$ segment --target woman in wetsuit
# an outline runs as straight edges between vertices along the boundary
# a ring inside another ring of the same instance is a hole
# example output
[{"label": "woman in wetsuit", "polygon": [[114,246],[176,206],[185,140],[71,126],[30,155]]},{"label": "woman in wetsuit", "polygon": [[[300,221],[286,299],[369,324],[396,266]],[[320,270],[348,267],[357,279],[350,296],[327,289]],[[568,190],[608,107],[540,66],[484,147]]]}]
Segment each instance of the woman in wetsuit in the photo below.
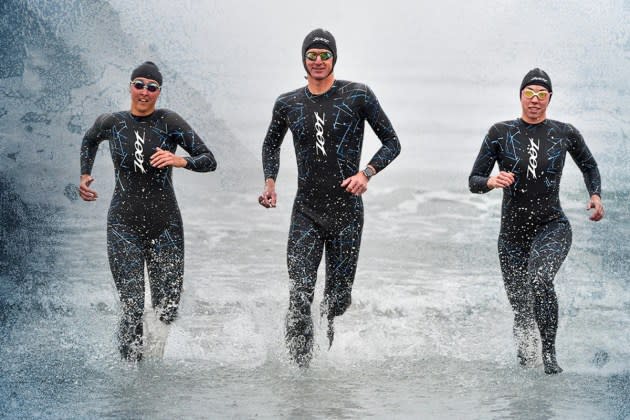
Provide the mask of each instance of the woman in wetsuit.
[{"label": "woman in wetsuit", "polygon": [[[485,137],[469,178],[469,189],[475,193],[485,193],[495,188],[503,188],[501,227],[498,243],[499,258],[507,295],[514,312],[514,333],[517,343],[519,363],[529,366],[537,357],[538,331],[542,341],[542,358],[546,374],[562,372],[556,360],[555,343],[558,320],[558,301],[554,290],[553,281],[571,246],[571,226],[560,205],[559,194],[560,181],[567,151],[581,170],[590,197],[587,208],[595,210],[589,219],[597,222],[605,216],[601,198],[601,182],[597,164],[580,133],[571,125],[546,118],[546,110],[552,95],[552,84],[546,72],[536,68],[527,73],[520,86],[522,118],[494,124]],[[499,167],[499,175],[489,176],[496,162]]]},{"label": "woman in wetsuit", "polygon": [[[172,168],[176,167],[201,172],[214,171],[217,165],[214,156],[187,122],[176,113],[166,109],[156,109],[156,103],[162,89],[162,76],[154,62],[145,62],[132,71],[130,87],[131,110],[100,115],[84,136],[81,149],[81,172],[79,192],[83,201],[97,200],[97,193],[89,187],[93,180],[91,173],[99,143],[108,140],[115,171],[115,187],[107,218],[107,246],[110,267],[119,296],[122,312],[118,332],[120,353],[124,359],[134,361],[142,358],[144,295],[144,270],[146,264],[151,290],[152,304],[162,322],[169,324],[176,316],[183,284],[184,256],[183,226],[172,183]],[[173,154],[179,145],[191,156],[183,157]]]}]

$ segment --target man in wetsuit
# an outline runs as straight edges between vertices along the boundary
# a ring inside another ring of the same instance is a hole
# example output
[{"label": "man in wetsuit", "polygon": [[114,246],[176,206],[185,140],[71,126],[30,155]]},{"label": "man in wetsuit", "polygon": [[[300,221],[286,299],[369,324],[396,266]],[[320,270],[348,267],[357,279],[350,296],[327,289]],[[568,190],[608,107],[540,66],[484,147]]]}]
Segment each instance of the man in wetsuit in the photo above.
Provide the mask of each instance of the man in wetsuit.
[{"label": "man in wetsuit", "polygon": [[[173,321],[177,313],[183,281],[184,263],[184,242],[182,221],[172,184],[172,167],[183,168],[199,172],[214,171],[217,165],[214,156],[201,139],[182,117],[168,109],[155,109],[162,87],[162,74],[153,62],[145,62],[132,71],[130,84],[131,110],[102,114],[84,136],[81,149],[81,172],[79,192],[84,201],[94,201],[99,196],[90,186],[94,180],[91,173],[99,143],[108,140],[115,171],[115,187],[107,218],[107,237],[109,264],[119,296],[122,312],[119,327],[119,349],[123,358],[132,361],[141,360],[143,343],[144,279],[145,263],[149,277],[152,305],[161,322],[167,324]],[[173,154],[179,145],[191,156],[183,157]]]},{"label": "man in wetsuit", "polygon": [[[282,95],[275,102],[272,118],[262,149],[265,188],[259,199],[260,204],[268,208],[276,207],[275,183],[279,168],[280,147],[288,128],[292,132],[298,167],[298,189],[293,206],[287,252],[287,259],[290,282],[290,298],[286,324],[286,340],[290,356],[299,366],[308,366],[312,356],[313,332],[311,309],[317,273],[324,249],[326,250],[326,277],[325,290],[320,313],[328,319],[328,338],[332,346],[334,317],[342,315],[350,305],[363,225],[363,206],[361,196],[366,190],[369,179],[385,168],[400,152],[400,143],[390,122],[370,88],[363,84],[334,79],[333,70],[337,60],[336,42],[331,33],[322,29],[315,29],[307,35],[302,45],[301,58],[307,74],[307,85]],[[359,167],[366,119],[383,144],[363,170]]]},{"label": "man in wetsuit", "polygon": [[[562,371],[556,360],[555,343],[558,320],[558,304],[553,281],[570,248],[572,236],[570,224],[560,205],[559,194],[560,181],[567,151],[581,170],[590,198],[586,209],[593,209],[590,219],[598,222],[605,215],[600,197],[601,191],[600,174],[595,160],[577,129],[571,125],[546,118],[546,110],[552,95],[552,83],[546,72],[537,68],[527,73],[520,86],[521,118],[498,123],[492,126],[485,138],[469,178],[469,189],[475,193],[485,193],[496,188],[503,189],[501,228],[498,243],[499,258],[507,295],[514,312],[514,333],[517,344],[519,362],[526,367],[537,359],[538,334],[542,341],[542,357],[545,373],[554,374]],[[489,176],[496,162],[499,168],[498,176]]]}]

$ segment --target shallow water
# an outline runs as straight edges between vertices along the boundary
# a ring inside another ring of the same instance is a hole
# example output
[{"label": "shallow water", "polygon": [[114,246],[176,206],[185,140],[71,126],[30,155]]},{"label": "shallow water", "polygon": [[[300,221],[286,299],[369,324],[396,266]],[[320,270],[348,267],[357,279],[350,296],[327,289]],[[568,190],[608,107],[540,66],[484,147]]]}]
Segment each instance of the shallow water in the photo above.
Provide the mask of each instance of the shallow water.
[{"label": "shallow water", "polygon": [[[375,185],[370,198],[365,197],[368,216],[351,309],[335,323],[337,332],[333,348],[328,352],[323,326],[317,325],[317,350],[310,370],[300,370],[289,363],[284,350],[282,330],[288,280],[283,259],[289,210],[285,204],[272,212],[258,207],[253,194],[213,194],[205,199],[216,206],[184,207],[187,253],[187,272],[180,316],[170,332],[163,361],[149,358],[136,366],[118,361],[114,341],[117,308],[105,254],[104,222],[95,217],[86,222],[86,209],[76,205],[79,217],[66,226],[59,226],[63,239],[54,249],[66,251],[59,262],[65,272],[47,310],[26,327],[12,331],[1,350],[3,379],[4,407],[7,416],[81,417],[202,418],[208,417],[313,418],[411,417],[504,418],[620,418],[628,412],[628,336],[621,333],[628,324],[627,298],[616,300],[607,293],[628,288],[622,279],[610,278],[605,287],[577,268],[582,249],[574,250],[556,281],[560,300],[559,360],[566,372],[553,378],[543,374],[541,366],[530,369],[517,368],[511,337],[511,312],[503,292],[495,255],[494,217],[484,218],[474,209],[495,212],[498,202],[485,202],[465,192],[424,193],[414,189],[379,190]],[[183,203],[198,196],[192,187],[179,194]],[[474,225],[484,234],[462,235],[463,228]],[[320,281],[314,305],[317,309],[323,290]]]}]

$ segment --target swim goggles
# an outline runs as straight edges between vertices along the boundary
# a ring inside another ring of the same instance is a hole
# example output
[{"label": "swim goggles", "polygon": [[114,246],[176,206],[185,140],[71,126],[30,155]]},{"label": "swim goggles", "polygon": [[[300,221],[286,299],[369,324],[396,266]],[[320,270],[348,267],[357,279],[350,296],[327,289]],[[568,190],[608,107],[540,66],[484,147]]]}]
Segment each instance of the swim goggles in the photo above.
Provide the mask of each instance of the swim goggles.
[{"label": "swim goggles", "polygon": [[524,89],[523,93],[524,95],[527,99],[531,99],[535,96],[536,97],[541,101],[546,99],[550,92],[546,91],[542,91],[536,92],[530,89]]},{"label": "swim goggles", "polygon": [[146,84],[142,81],[140,80],[135,80],[129,83],[137,90],[142,90],[146,88],[147,90],[148,91],[152,93],[162,89],[161,88],[157,83],[151,82],[150,82]]},{"label": "swim goggles", "polygon": [[322,61],[327,61],[333,57],[333,55],[330,51],[326,51],[317,53],[317,52],[310,51],[305,54],[306,59],[310,60],[311,61],[316,61],[318,56]]}]

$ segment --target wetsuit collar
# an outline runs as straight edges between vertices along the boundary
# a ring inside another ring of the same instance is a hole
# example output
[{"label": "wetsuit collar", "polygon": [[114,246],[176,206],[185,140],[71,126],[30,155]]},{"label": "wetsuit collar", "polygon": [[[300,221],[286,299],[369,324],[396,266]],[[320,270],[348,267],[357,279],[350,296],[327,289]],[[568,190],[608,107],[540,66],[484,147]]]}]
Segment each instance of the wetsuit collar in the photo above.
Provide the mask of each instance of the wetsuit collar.
[{"label": "wetsuit collar", "polygon": [[323,97],[332,94],[336,89],[338,84],[338,80],[336,78],[330,88],[326,91],[322,93],[319,94],[315,94],[310,91],[308,85],[305,86],[305,92],[308,98],[314,98]]},{"label": "wetsuit collar", "polygon": [[153,113],[146,115],[143,116],[135,115],[130,111],[128,111],[130,116],[134,119],[138,121],[141,121],[149,118],[156,114],[157,110],[156,108]]},{"label": "wetsuit collar", "polygon": [[537,123],[530,123],[526,121],[521,117],[519,117],[518,120],[523,124],[528,126],[532,126],[545,125],[547,122],[547,118]]}]

